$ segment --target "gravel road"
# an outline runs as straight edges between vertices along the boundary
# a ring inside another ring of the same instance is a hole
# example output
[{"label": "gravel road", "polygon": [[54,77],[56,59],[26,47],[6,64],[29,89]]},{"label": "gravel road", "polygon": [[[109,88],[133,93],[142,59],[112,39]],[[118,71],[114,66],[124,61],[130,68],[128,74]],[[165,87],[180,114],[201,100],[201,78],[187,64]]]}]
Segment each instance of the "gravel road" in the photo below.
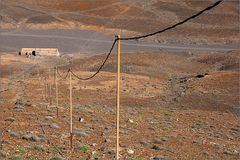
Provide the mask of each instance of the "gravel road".
[{"label": "gravel road", "polygon": [[[15,30],[11,31],[7,30],[0,30],[0,52],[16,52],[20,51],[24,47],[37,47],[42,48],[47,47],[54,48],[58,48],[61,53],[75,53],[98,54],[108,52],[114,39],[114,35],[110,36],[99,32],[84,30],[63,30],[56,29],[52,30]],[[240,46],[236,44],[210,45],[180,45],[153,43],[147,43],[140,41],[126,41],[121,43],[122,47],[121,48],[123,52],[156,52],[160,51],[171,52],[182,52],[195,51],[199,52],[214,51],[225,52],[235,50],[240,50]]]}]

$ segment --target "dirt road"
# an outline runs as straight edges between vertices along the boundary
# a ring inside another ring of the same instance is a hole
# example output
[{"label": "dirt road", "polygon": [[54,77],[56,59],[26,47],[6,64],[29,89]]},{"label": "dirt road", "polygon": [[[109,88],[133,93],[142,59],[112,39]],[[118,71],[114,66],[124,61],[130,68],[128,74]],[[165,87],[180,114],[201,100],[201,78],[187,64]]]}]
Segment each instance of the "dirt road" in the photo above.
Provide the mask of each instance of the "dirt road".
[{"label": "dirt road", "polygon": [[[59,48],[60,52],[65,53],[80,53],[95,54],[104,53],[108,51],[114,39],[114,35],[110,36],[99,32],[83,30],[56,30],[30,30],[14,31],[0,30],[0,52],[16,52],[20,50],[24,47],[46,47]],[[148,43],[140,41],[130,41],[126,42],[122,42],[122,51],[125,52],[148,51],[154,52],[158,51],[175,52],[180,52],[197,51],[195,52],[215,51],[226,52],[226,51],[239,50],[240,49],[239,45],[235,44],[213,45],[196,45],[192,44],[184,45],[180,44],[176,45],[174,44],[170,44]]]}]

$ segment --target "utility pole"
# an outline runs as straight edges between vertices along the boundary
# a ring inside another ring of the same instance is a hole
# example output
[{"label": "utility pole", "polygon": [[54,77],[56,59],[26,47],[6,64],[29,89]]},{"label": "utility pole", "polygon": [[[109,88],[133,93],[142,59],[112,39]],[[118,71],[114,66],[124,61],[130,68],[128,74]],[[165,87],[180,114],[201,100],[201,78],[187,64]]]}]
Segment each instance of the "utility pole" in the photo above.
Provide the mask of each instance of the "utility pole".
[{"label": "utility pole", "polygon": [[120,120],[120,66],[121,62],[120,64],[121,59],[120,52],[120,35],[117,36],[118,40],[117,55],[117,97],[116,114],[116,160],[119,160],[119,136]]},{"label": "utility pole", "polygon": [[51,107],[52,103],[52,91],[51,78],[51,70],[49,67],[49,104]]},{"label": "utility pole", "polygon": [[59,115],[58,101],[58,83],[57,70],[58,69],[56,65],[55,72],[55,85],[56,97],[56,101],[57,115],[57,119]]},{"label": "utility pole", "polygon": [[72,77],[71,72],[69,73],[70,77],[69,75],[70,79],[69,77],[70,90],[69,88],[70,94],[70,148],[72,151],[73,147],[73,127],[72,120],[73,122],[72,117]]},{"label": "utility pole", "polygon": [[0,57],[0,104],[2,101],[3,97],[2,96],[2,92],[1,94],[2,90],[2,76],[1,67],[2,69],[1,64],[1,54]]}]

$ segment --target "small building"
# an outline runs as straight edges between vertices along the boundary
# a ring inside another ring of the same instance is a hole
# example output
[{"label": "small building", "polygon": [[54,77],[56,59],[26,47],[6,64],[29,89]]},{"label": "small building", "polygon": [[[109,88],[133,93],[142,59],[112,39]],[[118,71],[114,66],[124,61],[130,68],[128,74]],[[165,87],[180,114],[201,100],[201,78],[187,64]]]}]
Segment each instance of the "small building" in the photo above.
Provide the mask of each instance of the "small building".
[{"label": "small building", "polygon": [[60,55],[58,49],[56,48],[22,48],[21,53],[24,54],[30,54],[34,53],[35,55],[46,56],[58,56]]}]

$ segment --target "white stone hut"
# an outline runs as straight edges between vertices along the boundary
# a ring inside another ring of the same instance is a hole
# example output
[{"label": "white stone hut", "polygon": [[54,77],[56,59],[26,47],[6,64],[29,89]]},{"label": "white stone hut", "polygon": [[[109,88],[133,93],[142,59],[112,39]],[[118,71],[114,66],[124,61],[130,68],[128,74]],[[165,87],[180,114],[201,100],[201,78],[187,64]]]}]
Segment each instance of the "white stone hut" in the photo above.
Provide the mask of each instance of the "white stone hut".
[{"label": "white stone hut", "polygon": [[36,54],[36,55],[45,56],[59,56],[60,54],[57,48],[22,48],[21,53],[23,54],[27,53],[29,54],[33,52],[34,50]]}]

